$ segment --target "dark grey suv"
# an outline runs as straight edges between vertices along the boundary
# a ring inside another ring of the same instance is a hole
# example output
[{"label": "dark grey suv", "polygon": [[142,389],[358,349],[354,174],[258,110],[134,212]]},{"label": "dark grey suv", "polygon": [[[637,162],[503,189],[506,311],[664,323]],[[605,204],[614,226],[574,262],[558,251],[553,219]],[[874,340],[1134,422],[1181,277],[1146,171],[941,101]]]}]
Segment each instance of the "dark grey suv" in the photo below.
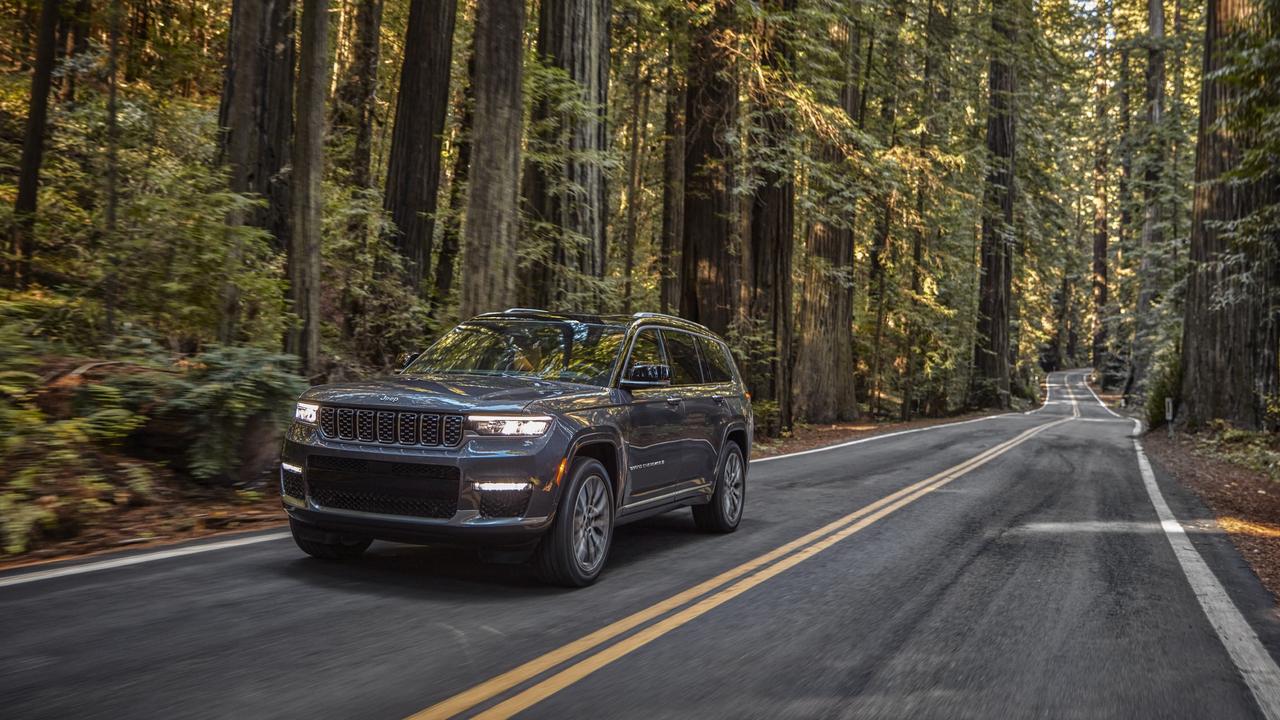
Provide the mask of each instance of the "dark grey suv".
[{"label": "dark grey suv", "polygon": [[603,568],[616,525],[689,505],[700,529],[732,533],[742,517],[753,422],[749,398],[725,342],[701,325],[666,315],[592,316],[514,309],[462,322],[390,379],[317,386],[300,396],[282,451],[280,477],[283,500],[297,545],[310,555],[333,560],[356,559],[374,539],[421,543],[461,541],[490,548],[531,548],[538,572],[549,582],[579,587],[593,582]]}]

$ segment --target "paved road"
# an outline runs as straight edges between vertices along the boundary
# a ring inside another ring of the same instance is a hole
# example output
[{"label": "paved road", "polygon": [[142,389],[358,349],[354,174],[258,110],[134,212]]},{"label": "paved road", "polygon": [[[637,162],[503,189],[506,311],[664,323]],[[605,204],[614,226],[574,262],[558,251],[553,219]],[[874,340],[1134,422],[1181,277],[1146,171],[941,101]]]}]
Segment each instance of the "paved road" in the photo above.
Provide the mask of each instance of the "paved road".
[{"label": "paved road", "polygon": [[533,717],[878,718],[1105,717],[1280,718],[1279,625],[1273,602],[1196,501],[1159,471],[1145,480],[1133,438],[1134,424],[1105,410],[1074,371],[1051,376],[1048,402],[1038,410],[889,436],[833,449],[752,463],[747,513],[738,534],[700,536],[684,511],[620,529],[602,582],[581,592],[542,588],[522,566],[478,565],[467,552],[377,544],[359,566],[332,566],[305,558],[286,540],[268,534],[254,542],[175,557],[118,556],[138,563],[33,579],[0,574],[0,717],[263,717],[401,718],[419,713]]}]

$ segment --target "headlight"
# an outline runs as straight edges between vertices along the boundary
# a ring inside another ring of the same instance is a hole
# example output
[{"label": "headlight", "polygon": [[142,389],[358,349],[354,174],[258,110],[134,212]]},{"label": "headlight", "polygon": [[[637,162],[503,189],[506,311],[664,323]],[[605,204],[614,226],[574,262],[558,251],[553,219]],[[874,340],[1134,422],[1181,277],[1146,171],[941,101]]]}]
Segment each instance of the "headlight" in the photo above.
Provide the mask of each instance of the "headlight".
[{"label": "headlight", "polygon": [[468,428],[480,435],[493,436],[520,436],[527,437],[540,436],[547,431],[551,423],[551,418],[546,416],[481,416],[473,415],[468,417]]},{"label": "headlight", "polygon": [[295,420],[307,424],[315,424],[317,421],[319,405],[311,403],[297,402],[295,409]]}]

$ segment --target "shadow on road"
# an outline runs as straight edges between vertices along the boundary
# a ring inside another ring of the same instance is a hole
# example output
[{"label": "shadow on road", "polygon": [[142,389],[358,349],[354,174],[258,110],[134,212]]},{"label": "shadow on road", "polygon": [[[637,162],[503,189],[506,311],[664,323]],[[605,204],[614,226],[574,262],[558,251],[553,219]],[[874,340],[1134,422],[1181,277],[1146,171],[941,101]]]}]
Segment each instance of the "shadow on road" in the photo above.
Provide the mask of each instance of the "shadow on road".
[{"label": "shadow on road", "polygon": [[[360,560],[350,564],[329,563],[302,556],[284,566],[282,571],[294,579],[322,588],[384,595],[391,593],[420,597],[457,598],[494,595],[495,590],[537,597],[573,591],[543,584],[537,578],[530,564],[513,557],[500,561],[484,561],[476,548],[443,545],[419,546],[378,542]],[[609,575],[621,573],[635,563],[660,562],[665,551],[685,549],[693,553],[697,545],[714,540],[715,536],[698,533],[687,511],[654,517],[617,528],[601,583],[608,583]]]}]

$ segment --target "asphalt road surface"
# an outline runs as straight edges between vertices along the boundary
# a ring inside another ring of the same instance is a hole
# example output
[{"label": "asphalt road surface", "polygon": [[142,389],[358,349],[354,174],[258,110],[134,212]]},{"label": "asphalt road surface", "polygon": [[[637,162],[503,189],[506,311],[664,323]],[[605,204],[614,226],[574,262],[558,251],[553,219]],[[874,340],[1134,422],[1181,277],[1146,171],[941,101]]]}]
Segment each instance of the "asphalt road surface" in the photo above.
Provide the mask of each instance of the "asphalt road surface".
[{"label": "asphalt road surface", "polygon": [[709,718],[1280,717],[1280,626],[1273,601],[1194,498],[1159,471],[1145,473],[1133,422],[1105,409],[1075,371],[1051,376],[1048,402],[1039,410],[907,432],[750,464],[747,513],[737,534],[700,536],[686,510],[619,529],[601,582],[579,592],[541,587],[523,565],[480,565],[468,551],[375,544],[364,562],[347,567],[307,559],[279,531],[0,574],[0,717],[399,718],[411,716]]}]

